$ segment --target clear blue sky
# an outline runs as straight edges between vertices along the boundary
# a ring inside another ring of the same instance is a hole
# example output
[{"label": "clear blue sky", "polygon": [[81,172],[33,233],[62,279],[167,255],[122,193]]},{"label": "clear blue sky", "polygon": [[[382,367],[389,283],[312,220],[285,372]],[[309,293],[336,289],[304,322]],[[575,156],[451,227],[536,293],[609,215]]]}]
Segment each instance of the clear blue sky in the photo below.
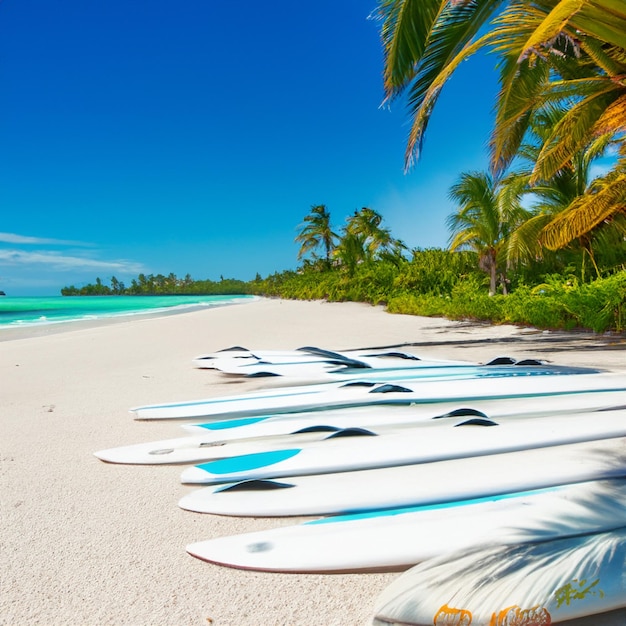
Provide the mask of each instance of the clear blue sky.
[{"label": "clear blue sky", "polygon": [[401,101],[382,109],[382,56],[378,22],[367,18],[376,6],[375,0],[277,0],[269,3],[198,0],[3,0],[0,6],[0,287],[10,295],[57,295],[62,286],[110,279],[111,275],[128,282],[140,272],[185,275],[216,280],[221,276],[245,279],[297,267],[296,229],[313,204],[326,204],[338,230],[353,211],[366,205],[384,215],[384,224],[411,248],[443,247],[448,242],[445,217],[454,209],[446,195],[462,170],[486,169],[488,136],[497,84],[493,57],[472,58],[445,89],[428,130],[422,159],[407,175],[402,162],[410,117]]}]

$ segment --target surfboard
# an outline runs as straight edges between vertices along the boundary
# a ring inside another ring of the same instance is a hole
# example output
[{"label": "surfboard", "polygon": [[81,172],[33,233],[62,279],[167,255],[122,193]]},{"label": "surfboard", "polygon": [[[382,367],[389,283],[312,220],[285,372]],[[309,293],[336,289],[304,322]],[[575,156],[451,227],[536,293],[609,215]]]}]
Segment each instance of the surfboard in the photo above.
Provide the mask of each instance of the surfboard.
[{"label": "surfboard", "polygon": [[484,364],[462,362],[429,360],[416,357],[395,356],[399,353],[389,353],[380,357],[362,357],[358,360],[331,360],[268,362],[264,360],[246,363],[233,359],[215,361],[215,368],[229,375],[245,376],[249,378],[274,378],[273,383],[282,385],[305,384],[347,380],[373,380],[381,381],[430,377],[453,376],[477,373],[481,375],[486,371],[498,372],[502,367],[504,372],[531,369],[537,374],[591,374],[600,371],[595,368],[552,365],[533,359],[518,361],[509,357],[499,357]]},{"label": "surfboard", "polygon": [[[342,354],[335,358],[316,357],[291,359],[287,358],[246,360],[228,358],[215,360],[213,367],[227,374],[254,377],[272,376],[290,378],[319,378],[323,380],[343,373],[356,375],[360,372],[366,373],[370,370],[377,372],[392,370],[420,370],[430,368],[444,368],[477,367],[481,364],[461,361],[429,359],[403,353],[394,352],[377,355],[356,355],[352,359]],[[484,365],[515,365],[516,360],[508,357],[502,357]],[[521,365],[549,365],[541,361],[524,360]]]},{"label": "surfboard", "polygon": [[424,422],[464,416],[503,418],[524,417],[539,412],[543,415],[589,411],[620,405],[626,406],[626,392],[601,392],[592,394],[576,394],[572,397],[549,396],[544,398],[530,398],[522,407],[518,401],[498,400],[475,403],[472,407],[461,406],[457,403],[444,403],[436,405],[397,405],[347,408],[333,411],[281,415],[272,417],[233,419],[186,426],[191,436],[135,444],[98,451],[93,454],[104,461],[115,463],[142,464],[196,463],[217,457],[220,447],[230,442],[256,442],[257,450],[275,445],[296,445],[300,442],[322,440],[331,434],[341,432],[345,435],[349,429],[373,429],[377,432],[387,431],[404,426],[412,426]]},{"label": "surfboard", "polygon": [[[275,447],[286,447],[294,445],[304,445],[313,441],[321,441],[330,435],[340,434],[344,436],[377,435],[374,431],[361,428],[336,428],[331,426],[319,425],[288,434],[226,440],[214,439],[206,436],[187,437],[126,446],[103,450],[93,453],[96,457],[106,462],[132,464],[187,464],[212,459],[218,459],[227,456],[252,453]],[[404,425],[389,424],[380,427],[379,432],[400,428]]]},{"label": "surfboard", "polygon": [[324,515],[429,504],[480,497],[589,480],[626,476],[626,438],[616,438],[489,455],[411,465],[337,473],[285,477],[280,479],[253,480],[221,484],[192,490],[179,501],[180,508],[196,512],[236,516],[268,517],[273,516]]},{"label": "surfboard", "polygon": [[528,370],[521,368],[512,368],[495,372],[485,370],[479,377],[475,373],[466,377],[414,380],[378,384],[372,381],[354,381],[261,390],[238,395],[143,406],[129,409],[136,419],[187,419],[255,416],[343,407],[379,404],[403,404],[451,401],[464,402],[478,398],[491,399],[517,397],[520,401],[529,396],[569,392],[621,390],[626,389],[626,382],[623,375],[607,373],[566,375],[561,370],[557,376],[531,366]]},{"label": "surfboard", "polygon": [[468,418],[453,423],[446,421],[445,425],[423,425],[404,429],[396,433],[355,437],[327,437],[324,441],[312,442],[307,445],[269,449],[259,452],[224,458],[185,469],[181,476],[182,483],[205,484],[348,471],[362,469],[396,466],[512,451],[570,443],[626,436],[626,409],[620,409],[613,411],[532,417],[498,422],[490,419]]},{"label": "surfboard", "polygon": [[595,481],[441,504],[370,512],[324,518],[295,525],[201,541],[186,547],[189,553],[203,560],[238,568],[282,572],[318,572],[397,569],[407,567],[449,552],[486,545],[505,545],[531,541],[552,539],[614,529],[626,524],[626,478],[608,481]]},{"label": "surfboard", "polygon": [[[231,361],[231,365],[251,363],[262,361],[275,364],[284,362],[301,363],[329,361],[360,364],[362,366],[366,365],[362,359],[387,359],[391,358],[396,359],[419,361],[421,357],[408,352],[388,348],[350,349],[342,351],[335,351],[312,346],[307,346],[291,350],[251,350],[238,346],[194,357],[192,364],[199,368],[214,368],[218,361]],[[463,363],[460,361],[448,361],[452,363]]]},{"label": "surfboard", "polygon": [[[218,359],[237,359],[242,361],[261,360],[265,359],[274,361],[286,359],[307,358],[312,358],[320,351],[325,354],[328,351],[312,346],[306,346],[294,349],[251,349],[241,346],[233,346],[228,348],[222,349],[214,352],[206,353],[196,356],[192,361],[196,367],[205,368],[213,368],[214,361]],[[317,358],[323,358],[321,354],[317,354]]]},{"label": "surfboard", "polygon": [[458,410],[471,410],[483,412],[494,417],[538,412],[547,413],[561,413],[589,411],[612,407],[626,406],[626,390],[615,391],[571,392],[529,396],[521,402],[518,398],[479,399],[463,404],[455,400],[433,403],[413,404],[367,405],[326,410],[322,413],[314,411],[211,421],[181,424],[181,428],[191,435],[213,436],[217,440],[221,440],[293,433],[301,429],[319,426],[328,426],[340,429],[357,425],[365,427],[391,422],[400,424],[430,419],[437,415],[445,415]]},{"label": "surfboard", "polygon": [[375,603],[373,623],[377,626],[396,624],[419,626],[440,626],[453,624],[477,626],[532,625],[557,624],[573,626],[578,625],[624,624],[626,600],[626,526],[616,530],[552,540],[455,552],[421,563],[400,576],[381,593]]}]

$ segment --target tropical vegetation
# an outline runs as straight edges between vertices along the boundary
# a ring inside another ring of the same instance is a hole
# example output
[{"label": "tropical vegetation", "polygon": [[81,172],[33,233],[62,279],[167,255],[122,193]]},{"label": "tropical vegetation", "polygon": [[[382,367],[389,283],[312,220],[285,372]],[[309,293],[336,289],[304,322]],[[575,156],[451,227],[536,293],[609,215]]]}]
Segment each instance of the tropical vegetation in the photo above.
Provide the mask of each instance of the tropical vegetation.
[{"label": "tropical vegetation", "polygon": [[166,277],[139,277],[127,288],[117,283],[108,288],[100,282],[86,288],[121,293],[149,293],[152,288],[174,293],[233,288],[239,292],[282,297],[358,301],[386,305],[389,312],[476,319],[532,325],[543,328],[585,328],[597,331],[626,330],[626,3],[622,0],[379,0],[377,12],[384,55],[384,88],[388,102],[404,99],[412,119],[405,155],[407,171],[418,161],[429,120],[445,84],[467,58],[481,50],[493,55],[500,82],[490,143],[490,160],[483,171],[461,172],[448,193],[456,208],[446,221],[450,232],[449,249],[410,249],[385,226],[382,214],[366,206],[351,213],[342,228],[335,228],[327,205],[313,205],[298,228],[299,268],[250,281],[196,281]]}]

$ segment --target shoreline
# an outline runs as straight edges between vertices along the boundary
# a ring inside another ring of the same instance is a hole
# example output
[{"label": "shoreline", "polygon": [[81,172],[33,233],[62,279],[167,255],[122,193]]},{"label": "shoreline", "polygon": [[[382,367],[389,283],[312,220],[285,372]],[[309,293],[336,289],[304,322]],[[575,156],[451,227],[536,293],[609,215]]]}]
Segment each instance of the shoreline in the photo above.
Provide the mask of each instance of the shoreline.
[{"label": "shoreline", "polygon": [[35,323],[15,325],[6,325],[0,326],[0,343],[17,339],[25,339],[67,332],[71,332],[75,330],[95,328],[112,324],[145,320],[177,315],[227,306],[234,306],[251,302],[252,300],[238,302],[228,302],[221,304],[213,304],[209,306],[200,304],[182,307],[178,306],[167,309],[160,309],[121,313],[110,315],[103,315],[86,319],[62,320],[43,323]]},{"label": "shoreline", "polygon": [[208,538],[294,524],[306,518],[238,518],[196,514],[178,508],[177,501],[193,487],[180,485],[181,466],[128,466],[103,463],[93,456],[95,450],[185,435],[176,421],[142,422],[133,420],[128,411],[131,406],[242,393],[263,386],[260,380],[237,381],[210,370],[193,369],[190,361],[198,355],[236,345],[257,349],[293,348],[310,344],[335,350],[382,346],[400,346],[418,355],[484,362],[501,355],[545,359],[558,364],[594,366],[626,373],[626,343],[621,336],[590,336],[390,314],[379,307],[358,303],[336,303],[263,299],[239,304],[103,323],[95,320],[57,332],[5,340],[0,348],[0,374],[4,383],[0,401],[0,510],[3,522],[1,547],[6,560],[0,575],[0,625],[119,626],[187,626],[211,624],[217,626],[306,626],[317,622],[332,626],[367,625],[377,595],[398,575],[394,573],[325,574],[277,574],[232,569],[202,562],[186,554],[185,545]]}]

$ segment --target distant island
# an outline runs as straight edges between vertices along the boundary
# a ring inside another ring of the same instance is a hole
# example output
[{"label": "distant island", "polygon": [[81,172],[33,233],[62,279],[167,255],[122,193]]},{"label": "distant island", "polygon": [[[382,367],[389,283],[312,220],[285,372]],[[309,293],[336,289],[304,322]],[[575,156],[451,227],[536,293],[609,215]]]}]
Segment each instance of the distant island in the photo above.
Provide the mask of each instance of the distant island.
[{"label": "distant island", "polygon": [[[110,280],[110,284],[105,284],[101,278],[96,278],[95,283],[86,284],[80,287],[70,286],[61,289],[61,296],[95,296],[122,295],[229,295],[248,294],[252,293],[250,283],[236,279],[221,277],[219,281],[203,280],[195,280],[188,274],[183,278],[178,278],[175,274],[171,273],[167,276],[160,274],[140,274],[133,279],[128,287],[114,276]],[[258,275],[256,280],[261,280]]]}]

